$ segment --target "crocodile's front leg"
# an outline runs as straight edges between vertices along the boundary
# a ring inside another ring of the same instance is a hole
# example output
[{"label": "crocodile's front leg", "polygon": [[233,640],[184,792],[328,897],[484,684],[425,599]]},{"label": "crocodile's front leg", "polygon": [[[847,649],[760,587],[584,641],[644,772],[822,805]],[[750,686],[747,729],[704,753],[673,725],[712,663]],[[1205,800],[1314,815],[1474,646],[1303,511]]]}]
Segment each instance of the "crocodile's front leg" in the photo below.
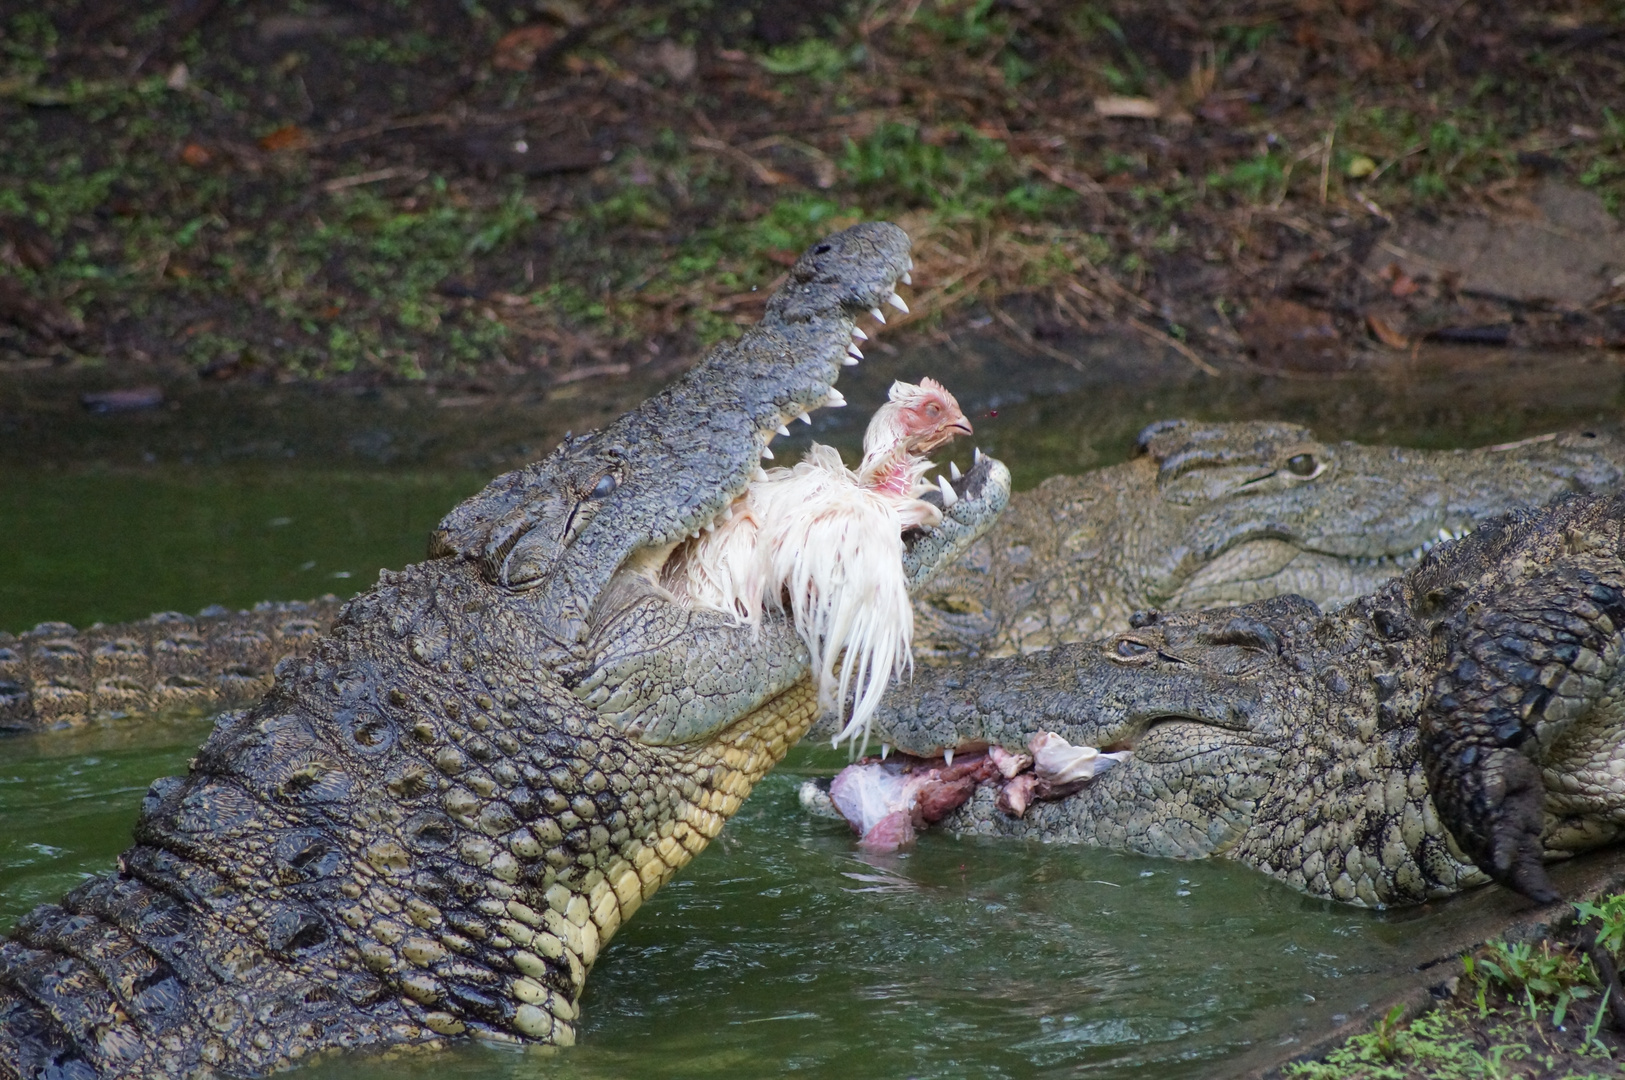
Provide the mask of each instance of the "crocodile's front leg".
[{"label": "crocodile's front leg", "polygon": [[1589,833],[1610,819],[1625,830],[1625,782],[1606,765],[1621,755],[1625,724],[1625,568],[1583,556],[1466,609],[1464,617],[1446,630],[1455,640],[1421,717],[1421,745],[1433,799],[1443,821],[1466,853],[1494,879],[1543,903],[1560,898],[1542,864],[1548,848],[1561,843],[1565,819],[1586,820]]}]

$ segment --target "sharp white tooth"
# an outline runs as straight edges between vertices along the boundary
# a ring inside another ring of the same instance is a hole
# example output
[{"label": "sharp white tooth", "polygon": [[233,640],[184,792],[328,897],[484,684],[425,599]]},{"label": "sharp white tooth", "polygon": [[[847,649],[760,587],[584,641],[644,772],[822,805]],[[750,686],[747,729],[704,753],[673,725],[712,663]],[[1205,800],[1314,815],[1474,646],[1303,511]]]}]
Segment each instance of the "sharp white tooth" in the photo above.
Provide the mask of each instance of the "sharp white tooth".
[{"label": "sharp white tooth", "polygon": [[812,417],[808,411],[803,410],[798,417],[799,420],[810,426],[812,423]]},{"label": "sharp white tooth", "polygon": [[952,765],[955,753],[953,749],[944,749],[944,758],[946,766],[950,766]]},{"label": "sharp white tooth", "polygon": [[939,475],[937,479],[940,493],[941,492],[945,508],[950,508],[957,502],[959,497],[946,478]]},{"label": "sharp white tooth", "polygon": [[983,455],[978,446],[974,449],[973,456],[973,465],[979,465],[982,460]]},{"label": "sharp white tooth", "polygon": [[1419,560],[1424,553],[1424,549],[1420,546],[1410,551],[1410,557]]},{"label": "sharp white tooth", "polygon": [[781,424],[777,429],[777,433],[782,436],[788,436],[791,434],[787,426]]},{"label": "sharp white tooth", "polygon": [[859,360],[864,359],[864,354],[858,349],[856,345],[848,345],[846,351],[848,356],[854,359]]},{"label": "sharp white tooth", "polygon": [[1455,539],[1455,535],[1443,528],[1438,529],[1438,537],[1440,541],[1447,541]]},{"label": "sharp white tooth", "polygon": [[731,505],[724,508],[720,516],[720,520],[725,523],[732,520],[733,513],[733,509]]},{"label": "sharp white tooth", "polygon": [[710,533],[715,529],[716,525],[715,519],[706,523],[702,527],[704,532]]},{"label": "sharp white tooth", "polygon": [[851,336],[856,340],[861,341],[868,340],[869,336],[859,328],[854,326],[851,332]]},{"label": "sharp white tooth", "polygon": [[835,408],[844,407],[847,402],[843,395],[837,390],[833,388],[829,391],[825,402],[825,406]]},{"label": "sharp white tooth", "polygon": [[771,460],[775,457],[774,456],[770,448],[764,445],[760,450],[761,458]]},{"label": "sharp white tooth", "polygon": [[843,356],[841,362],[843,366],[858,366],[859,360],[850,356]]},{"label": "sharp white tooth", "polygon": [[759,482],[764,482],[768,480],[768,475],[765,470],[758,466],[755,471],[752,479]]},{"label": "sharp white tooth", "polygon": [[700,535],[699,529],[690,533],[691,539],[699,539]]},{"label": "sharp white tooth", "polygon": [[881,760],[883,761],[887,759],[892,749],[890,743],[881,743]]},{"label": "sharp white tooth", "polygon": [[893,307],[905,314],[909,313],[909,309],[904,300],[894,292],[887,296],[887,301]]},{"label": "sharp white tooth", "polygon": [[900,278],[901,282],[906,285],[912,285],[912,280],[911,273],[905,271]]},{"label": "sharp white tooth", "polygon": [[887,323],[884,314],[879,307],[872,307],[867,311],[876,321],[882,324]]},{"label": "sharp white tooth", "polygon": [[955,462],[950,461],[950,476],[952,480],[957,481],[962,478],[962,473],[961,471]]},{"label": "sharp white tooth", "polygon": [[1434,541],[1428,540],[1430,541],[1424,541],[1420,546],[1420,550],[1424,552],[1431,551],[1434,545]]}]

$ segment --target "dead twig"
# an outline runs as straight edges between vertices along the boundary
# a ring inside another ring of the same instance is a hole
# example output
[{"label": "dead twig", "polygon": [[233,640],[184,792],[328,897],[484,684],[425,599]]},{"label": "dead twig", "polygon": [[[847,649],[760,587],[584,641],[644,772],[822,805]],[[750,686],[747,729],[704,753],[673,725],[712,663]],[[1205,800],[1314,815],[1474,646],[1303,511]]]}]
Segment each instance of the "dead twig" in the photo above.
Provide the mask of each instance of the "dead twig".
[{"label": "dead twig", "polygon": [[1218,369],[1201,358],[1193,349],[1169,335],[1152,327],[1130,315],[1126,320],[1128,324],[1137,331],[1153,340],[1173,349],[1188,360],[1207,375],[1216,377],[1221,374]]},{"label": "dead twig", "polygon": [[350,188],[387,180],[408,177],[415,183],[427,177],[430,172],[426,169],[416,169],[399,166],[390,166],[362,173],[330,179],[319,185],[323,191],[330,194]]},{"label": "dead twig", "polygon": [[748,168],[757,181],[767,186],[779,186],[793,179],[786,174],[774,169],[748,153],[720,139],[701,136],[696,136],[691,139],[691,145],[718,153]]},{"label": "dead twig", "polygon": [[1080,372],[1088,371],[1086,367],[1078,358],[1062,352],[1037,340],[1008,314],[994,302],[989,301],[986,308],[1008,333],[1013,335],[1021,347],[1035,351],[1069,366]]}]

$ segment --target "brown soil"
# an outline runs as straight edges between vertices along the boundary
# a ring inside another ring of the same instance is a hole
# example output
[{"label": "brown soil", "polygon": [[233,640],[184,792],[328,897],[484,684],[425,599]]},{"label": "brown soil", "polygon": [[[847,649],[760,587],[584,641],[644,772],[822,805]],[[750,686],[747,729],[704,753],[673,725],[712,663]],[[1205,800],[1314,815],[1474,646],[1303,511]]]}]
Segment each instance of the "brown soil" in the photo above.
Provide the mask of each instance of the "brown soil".
[{"label": "brown soil", "polygon": [[[1614,2],[1275,0],[1084,5],[1026,0],[574,3],[347,0],[286,6],[255,0],[47,0],[0,22],[0,116],[10,159],[0,185],[0,359],[12,369],[54,362],[185,368],[208,380],[313,378],[372,383],[429,376],[479,393],[485,377],[535,369],[560,382],[678,368],[702,345],[753,319],[782,265],[809,239],[859,215],[902,219],[920,246],[914,318],[930,328],[986,322],[1038,353],[1077,328],[1125,327],[1197,363],[1311,374],[1346,370],[1374,350],[1407,350],[1423,339],[1534,346],[1625,343],[1625,255],[1616,217],[1625,180],[1625,16]],[[1016,292],[1033,297],[1018,318],[1000,302]]]}]

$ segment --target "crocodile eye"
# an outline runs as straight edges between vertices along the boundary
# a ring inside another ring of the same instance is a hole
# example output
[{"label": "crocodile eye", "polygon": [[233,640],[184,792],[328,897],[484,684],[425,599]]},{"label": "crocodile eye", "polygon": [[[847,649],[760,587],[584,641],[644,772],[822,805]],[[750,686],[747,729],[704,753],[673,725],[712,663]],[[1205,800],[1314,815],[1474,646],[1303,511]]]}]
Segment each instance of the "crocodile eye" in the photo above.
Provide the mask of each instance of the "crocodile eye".
[{"label": "crocodile eye", "polygon": [[596,500],[608,497],[618,486],[618,480],[614,474],[605,474],[597,482],[589,493],[589,498]]},{"label": "crocodile eye", "polygon": [[1147,644],[1130,638],[1123,638],[1118,641],[1115,647],[1116,655],[1127,658],[1135,657],[1145,654],[1151,648]]},{"label": "crocodile eye", "polygon": [[1307,477],[1313,475],[1317,469],[1317,463],[1315,458],[1312,454],[1300,453],[1289,458],[1286,463],[1287,470],[1295,475]]}]

